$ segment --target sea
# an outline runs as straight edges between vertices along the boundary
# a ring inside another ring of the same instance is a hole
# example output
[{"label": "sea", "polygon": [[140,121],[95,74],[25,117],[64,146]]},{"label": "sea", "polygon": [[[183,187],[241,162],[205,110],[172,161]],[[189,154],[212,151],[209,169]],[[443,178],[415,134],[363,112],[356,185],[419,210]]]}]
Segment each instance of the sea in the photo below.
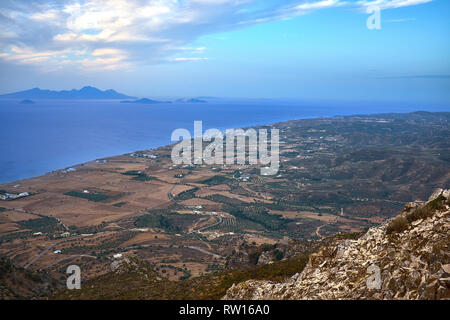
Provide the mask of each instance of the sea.
[{"label": "sea", "polygon": [[17,100],[0,100],[0,183],[9,182],[42,175],[49,172],[94,160],[170,144],[172,131],[178,128],[184,128],[193,133],[194,120],[202,120],[204,129],[215,128],[220,130],[266,124],[289,120],[319,117],[397,112],[401,113],[417,111],[450,111],[448,105],[442,104],[393,103],[379,102],[312,101],[261,99],[222,99],[211,98],[205,103],[125,104],[115,100],[38,100],[33,104],[22,104]]}]

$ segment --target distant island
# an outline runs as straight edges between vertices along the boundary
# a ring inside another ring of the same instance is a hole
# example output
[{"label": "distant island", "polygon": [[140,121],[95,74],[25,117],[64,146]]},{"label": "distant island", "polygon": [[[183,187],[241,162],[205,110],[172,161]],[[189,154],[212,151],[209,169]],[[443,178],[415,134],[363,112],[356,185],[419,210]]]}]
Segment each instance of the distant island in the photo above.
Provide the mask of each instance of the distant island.
[{"label": "distant island", "polygon": [[20,104],[35,104],[35,102],[31,100],[27,99],[20,101]]},{"label": "distant island", "polygon": [[22,99],[19,104],[33,104],[36,102],[31,99],[37,100],[42,99],[79,100],[83,99],[88,100],[96,99],[98,100],[105,99],[103,100],[112,99],[128,99],[126,100],[120,101],[121,103],[138,104],[145,104],[176,103],[185,103],[189,104],[200,103],[208,103],[208,101],[202,98],[181,98],[174,101],[163,101],[144,98],[139,99],[136,97],[126,95],[118,92],[112,89],[102,91],[100,89],[90,86],[85,86],[79,90],[75,89],[58,91],[50,90],[45,90],[38,88],[12,93],[0,95],[0,99]]},{"label": "distant island", "polygon": [[140,99],[131,101],[129,100],[121,101],[121,103],[139,104],[153,104],[168,103],[172,103],[169,101],[161,101],[144,98]]},{"label": "distant island", "polygon": [[197,98],[180,98],[182,99],[177,99],[176,102],[179,103],[208,103],[206,102],[208,101]]},{"label": "distant island", "polygon": [[[152,104],[169,103],[173,103],[170,101],[164,101],[154,100],[146,98],[141,98],[143,99],[133,100],[127,100],[121,101],[121,103],[140,104]],[[195,98],[182,98],[174,101],[174,103],[207,103],[207,101]]]},{"label": "distant island", "polygon": [[80,99],[137,99],[134,97],[119,93],[116,91],[111,89],[103,91],[94,87],[90,86],[86,86],[79,90],[74,89],[70,90],[57,91],[49,90],[44,90],[37,88],[32,89],[8,94],[0,95],[0,98],[21,99],[61,99],[65,100]]}]

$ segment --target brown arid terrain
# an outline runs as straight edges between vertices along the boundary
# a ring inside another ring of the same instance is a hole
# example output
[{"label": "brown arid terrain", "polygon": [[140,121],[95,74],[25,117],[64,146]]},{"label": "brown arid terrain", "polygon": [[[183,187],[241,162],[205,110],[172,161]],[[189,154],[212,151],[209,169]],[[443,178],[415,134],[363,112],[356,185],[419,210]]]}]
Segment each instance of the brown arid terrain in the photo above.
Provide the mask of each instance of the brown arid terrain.
[{"label": "brown arid terrain", "polygon": [[[233,285],[227,292],[224,299],[261,299],[265,300],[276,299],[387,299],[450,299],[450,190],[438,189],[425,204],[410,203],[399,216],[367,231],[363,236],[354,240],[349,239],[337,241],[321,248],[318,252],[311,255],[304,270],[281,282],[251,280]],[[376,267],[379,271],[379,286],[374,283],[378,280],[373,276]]]},{"label": "brown arid terrain", "polygon": [[[171,160],[171,146],[101,159],[52,172],[43,176],[0,185],[0,255],[18,269],[51,277],[57,281],[54,290],[65,286],[67,266],[76,264],[82,269],[82,284],[114,276],[112,265],[125,263],[153,270],[158,286],[163,282],[175,289],[163,293],[158,289],[152,296],[127,294],[110,296],[112,287],[104,297],[115,298],[127,297],[144,298],[171,298],[179,288],[198,286],[198,291],[181,290],[177,298],[220,299],[232,284],[251,279],[279,281],[298,272],[306,262],[310,254],[336,237],[353,239],[357,235],[393,217],[409,202],[426,198],[436,188],[450,186],[450,113],[413,113],[339,117],[297,120],[262,127],[280,129],[280,170],[276,176],[261,176],[259,165],[174,165]],[[82,291],[70,293],[70,297],[88,298],[100,296]],[[209,291],[204,288],[207,283],[217,283]],[[32,290],[20,297],[35,297]],[[14,282],[6,285],[14,292]],[[66,294],[56,296],[66,298]]]},{"label": "brown arid terrain", "polygon": [[[430,299],[448,299],[450,295],[450,263],[448,234],[450,230],[450,191],[438,189],[427,202],[415,202],[408,204],[400,215],[361,234],[342,234],[314,242],[306,242],[284,239],[275,244],[253,245],[243,241],[228,261],[230,269],[181,281],[173,281],[160,277],[153,267],[133,257],[116,260],[112,265],[112,272],[85,282],[81,290],[61,290],[50,297],[54,299],[234,299]],[[377,279],[373,277],[373,266],[379,267],[379,287],[369,287],[370,284],[377,284]],[[276,257],[282,253],[284,258],[280,260]],[[251,261],[257,261],[256,265]]]}]

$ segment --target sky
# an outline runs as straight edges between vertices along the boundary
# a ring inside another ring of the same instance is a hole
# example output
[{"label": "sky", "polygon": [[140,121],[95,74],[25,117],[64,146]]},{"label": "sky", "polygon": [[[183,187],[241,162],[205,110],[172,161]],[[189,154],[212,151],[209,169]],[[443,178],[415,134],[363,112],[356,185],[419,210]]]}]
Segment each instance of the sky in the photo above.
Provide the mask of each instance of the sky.
[{"label": "sky", "polygon": [[[59,90],[77,88],[90,85],[103,89],[112,88],[120,92],[140,97],[163,97],[208,96],[246,98],[267,98],[425,102],[450,103],[450,1],[445,0],[214,0],[10,0],[1,0],[0,5],[0,94],[35,88]],[[373,28],[377,11],[380,17],[378,28]]]}]

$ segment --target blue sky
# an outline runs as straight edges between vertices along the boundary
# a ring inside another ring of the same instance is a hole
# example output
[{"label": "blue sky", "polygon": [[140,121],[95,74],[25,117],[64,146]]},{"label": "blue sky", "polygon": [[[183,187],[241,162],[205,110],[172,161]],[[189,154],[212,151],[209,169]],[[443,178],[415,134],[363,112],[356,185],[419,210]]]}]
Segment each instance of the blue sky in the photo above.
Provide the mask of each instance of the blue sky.
[{"label": "blue sky", "polygon": [[[172,0],[157,1],[132,0],[36,1],[8,0],[0,2],[0,94],[35,87],[50,89],[68,89],[91,85],[104,89],[112,88],[125,93],[142,97],[207,96],[265,98],[410,101],[450,103],[450,0],[362,0],[354,1],[332,0],[286,0],[268,1],[246,0]],[[381,11],[381,30],[369,30],[365,24],[369,16],[366,12],[368,6],[377,6]]]}]

